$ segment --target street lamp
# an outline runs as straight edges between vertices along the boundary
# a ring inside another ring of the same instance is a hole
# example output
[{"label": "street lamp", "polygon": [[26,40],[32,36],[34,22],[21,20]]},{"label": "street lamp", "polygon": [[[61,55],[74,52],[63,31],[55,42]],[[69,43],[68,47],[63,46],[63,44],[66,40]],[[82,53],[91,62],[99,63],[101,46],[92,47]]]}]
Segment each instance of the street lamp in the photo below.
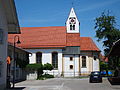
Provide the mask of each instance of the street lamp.
[{"label": "street lamp", "polygon": [[[13,62],[13,89],[15,86],[15,69],[16,65],[15,67],[16,63],[15,54],[15,50],[16,44],[20,44],[21,43],[19,39],[19,36],[17,35],[15,36],[14,37],[14,46],[13,57],[14,61]],[[16,43],[16,39],[17,37],[17,41]]]}]

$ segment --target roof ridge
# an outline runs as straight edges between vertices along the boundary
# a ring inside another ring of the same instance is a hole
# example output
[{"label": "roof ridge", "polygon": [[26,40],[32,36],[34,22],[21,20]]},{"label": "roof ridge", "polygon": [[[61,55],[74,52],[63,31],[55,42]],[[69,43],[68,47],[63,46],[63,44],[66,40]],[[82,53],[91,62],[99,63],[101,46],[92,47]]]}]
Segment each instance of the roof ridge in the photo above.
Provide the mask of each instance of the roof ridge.
[{"label": "roof ridge", "polygon": [[[22,28],[45,28],[45,27],[19,27]],[[46,26],[46,28],[48,27],[67,27],[65,26]]]}]

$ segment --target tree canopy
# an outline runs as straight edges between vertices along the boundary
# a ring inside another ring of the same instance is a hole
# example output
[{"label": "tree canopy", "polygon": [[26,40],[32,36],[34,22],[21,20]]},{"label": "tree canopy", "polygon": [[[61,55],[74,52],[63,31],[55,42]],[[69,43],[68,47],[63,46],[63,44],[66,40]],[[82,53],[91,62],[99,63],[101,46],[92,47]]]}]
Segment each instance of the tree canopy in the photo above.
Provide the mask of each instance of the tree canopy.
[{"label": "tree canopy", "polygon": [[[109,10],[108,12],[103,12],[99,18],[98,16],[95,20],[95,27],[94,27],[96,31],[96,36],[98,41],[102,41],[103,43],[104,48],[105,46],[104,52],[105,56],[108,56],[109,53],[113,45],[113,42],[118,41],[116,40],[120,39],[120,31],[117,27],[116,29],[117,23],[116,25],[116,20],[115,16],[111,15],[110,14]],[[108,58],[108,65],[109,69],[115,69],[120,66],[119,61],[120,63],[120,57],[114,56],[109,56]]]},{"label": "tree canopy", "polygon": [[103,41],[103,46],[105,47],[104,52],[104,53],[106,56],[109,52],[113,44],[113,42],[114,42],[119,39],[120,39],[120,30],[116,28],[116,20],[115,16],[110,15],[110,14],[109,10],[108,12],[103,12],[99,18],[98,16],[95,20],[95,27],[94,27],[96,31],[96,36],[98,41]]}]

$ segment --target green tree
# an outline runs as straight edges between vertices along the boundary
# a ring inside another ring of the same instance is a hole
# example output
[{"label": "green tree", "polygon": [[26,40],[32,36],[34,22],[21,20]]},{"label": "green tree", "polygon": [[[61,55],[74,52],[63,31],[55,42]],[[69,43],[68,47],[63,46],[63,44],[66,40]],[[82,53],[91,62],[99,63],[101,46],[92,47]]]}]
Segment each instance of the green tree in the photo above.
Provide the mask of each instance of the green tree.
[{"label": "green tree", "polygon": [[102,71],[106,70],[106,69],[108,66],[108,64],[104,63],[106,62],[100,61],[100,71]]},{"label": "green tree", "polygon": [[35,64],[29,64],[25,67],[29,70],[36,70],[37,72],[37,80],[43,73],[43,65],[41,63],[37,64],[39,63]]},{"label": "green tree", "polygon": [[[98,16],[95,20],[95,27],[94,27],[96,31],[96,35],[98,42],[100,41],[104,42],[103,43],[104,48],[105,46],[104,53],[106,57],[108,55],[113,44],[113,42],[114,42],[120,38],[120,30],[116,28],[116,21],[115,16],[110,15],[110,14],[109,10],[108,12],[103,12],[99,18]],[[111,67],[113,67],[113,65],[117,66],[115,68],[119,65],[115,63],[114,64],[114,60],[117,62],[119,62],[120,58],[119,60],[118,57],[113,57],[111,56],[107,59],[109,59],[109,62],[108,62]]]}]

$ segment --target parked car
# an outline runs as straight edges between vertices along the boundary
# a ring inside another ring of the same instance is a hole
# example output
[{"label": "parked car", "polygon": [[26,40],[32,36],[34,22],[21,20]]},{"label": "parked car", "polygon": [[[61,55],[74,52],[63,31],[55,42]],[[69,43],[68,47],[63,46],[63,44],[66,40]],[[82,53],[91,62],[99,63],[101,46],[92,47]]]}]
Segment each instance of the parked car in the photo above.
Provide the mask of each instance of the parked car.
[{"label": "parked car", "polygon": [[91,72],[89,80],[90,83],[95,82],[102,82],[102,79],[101,72],[97,71],[93,72]]}]

